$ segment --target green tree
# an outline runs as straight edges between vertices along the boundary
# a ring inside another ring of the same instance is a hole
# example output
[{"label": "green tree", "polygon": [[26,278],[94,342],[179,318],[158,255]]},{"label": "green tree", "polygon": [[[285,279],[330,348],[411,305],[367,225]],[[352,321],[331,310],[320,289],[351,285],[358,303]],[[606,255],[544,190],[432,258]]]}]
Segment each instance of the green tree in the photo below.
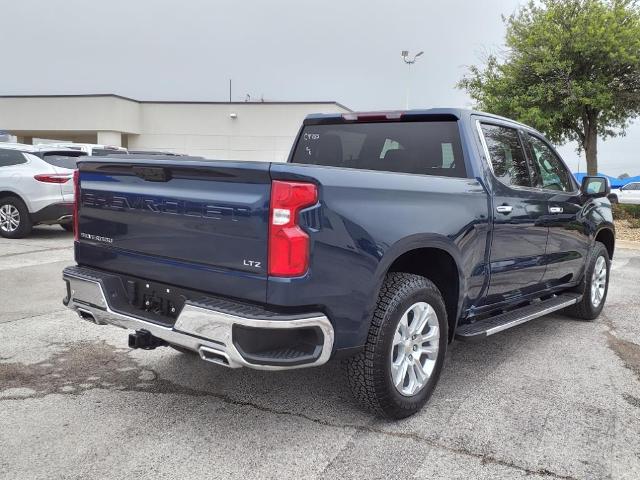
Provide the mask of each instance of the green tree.
[{"label": "green tree", "polygon": [[621,180],[628,178],[630,178],[630,175],[627,173],[624,173],[620,174],[617,178]]},{"label": "green tree", "polygon": [[559,143],[577,140],[580,150],[584,150],[589,174],[597,173],[597,137],[605,138],[623,134],[631,119],[640,113],[640,9],[636,0],[541,0],[537,2],[531,1],[509,17],[503,17],[506,27],[505,50],[500,56],[489,55],[484,66],[471,66],[466,76],[459,82],[458,87],[465,89],[476,102],[477,108],[516,119],[540,130],[552,141]]}]

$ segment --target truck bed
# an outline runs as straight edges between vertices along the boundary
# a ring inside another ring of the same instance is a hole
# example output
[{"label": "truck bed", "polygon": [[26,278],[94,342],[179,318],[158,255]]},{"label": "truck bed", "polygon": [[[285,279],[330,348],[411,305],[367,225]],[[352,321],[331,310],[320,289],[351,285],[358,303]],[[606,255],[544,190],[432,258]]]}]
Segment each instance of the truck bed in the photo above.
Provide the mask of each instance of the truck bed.
[{"label": "truck bed", "polygon": [[[468,296],[479,295],[484,279],[482,266],[487,239],[487,194],[475,179],[440,177],[310,165],[246,162],[188,160],[110,160],[80,162],[79,238],[76,244],[76,260],[79,265],[121,275],[123,279],[133,277],[208,295],[254,303],[281,312],[321,311],[329,317],[341,334],[336,337],[336,348],[354,346],[366,336],[367,321],[376,301],[371,295],[382,281],[387,253],[399,252],[423,241],[435,242],[450,250],[453,257],[460,254],[450,246],[465,243],[465,258],[456,258],[465,269],[469,278],[467,288]],[[318,187],[318,203],[300,212],[300,224],[310,237],[309,270],[303,275],[291,278],[268,276],[267,263],[271,182],[276,180],[310,182]],[[458,205],[446,215],[429,205],[444,205],[449,201]]]}]

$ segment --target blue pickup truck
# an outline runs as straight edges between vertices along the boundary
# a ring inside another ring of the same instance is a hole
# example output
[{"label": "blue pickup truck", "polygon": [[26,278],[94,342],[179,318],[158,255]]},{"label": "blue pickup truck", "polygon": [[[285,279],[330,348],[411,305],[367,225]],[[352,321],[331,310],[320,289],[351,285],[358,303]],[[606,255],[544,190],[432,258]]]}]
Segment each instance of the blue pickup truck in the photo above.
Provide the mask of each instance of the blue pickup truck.
[{"label": "blue pickup truck", "polygon": [[187,157],[83,159],[76,176],[75,265],[65,269],[66,305],[87,321],[129,328],[129,346],[144,349],[168,346],[221,366],[277,370],[318,366],[332,359],[342,359],[353,394],[370,411],[389,418],[402,418],[417,412],[431,396],[439,377],[448,344],[455,339],[475,341],[557,310],[585,320],[596,319],[604,306],[615,239],[607,179],[587,176],[579,186],[553,147],[535,130],[513,121],[485,113],[456,109],[430,109],[409,111],[311,115],[305,119],[287,163],[212,161]]}]

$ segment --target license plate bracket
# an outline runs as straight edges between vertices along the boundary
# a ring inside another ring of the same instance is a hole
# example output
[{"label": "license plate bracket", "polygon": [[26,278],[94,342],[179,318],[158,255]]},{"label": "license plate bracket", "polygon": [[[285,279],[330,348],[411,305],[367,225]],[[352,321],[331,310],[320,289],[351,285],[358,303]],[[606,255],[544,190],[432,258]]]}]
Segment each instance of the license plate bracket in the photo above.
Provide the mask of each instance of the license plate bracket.
[{"label": "license plate bracket", "polygon": [[150,316],[156,320],[165,323],[174,323],[183,307],[186,300],[185,296],[180,289],[175,289],[170,286],[153,282],[130,279],[126,280],[126,287],[129,304],[138,309],[144,312],[146,316]]}]

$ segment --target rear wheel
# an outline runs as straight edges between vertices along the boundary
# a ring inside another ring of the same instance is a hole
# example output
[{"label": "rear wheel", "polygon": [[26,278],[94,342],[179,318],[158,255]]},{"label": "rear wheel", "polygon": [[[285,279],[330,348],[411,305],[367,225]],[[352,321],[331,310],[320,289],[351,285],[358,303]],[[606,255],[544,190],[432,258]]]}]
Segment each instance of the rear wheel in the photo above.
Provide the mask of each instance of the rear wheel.
[{"label": "rear wheel", "polygon": [[587,320],[593,320],[598,317],[604,306],[608,290],[610,267],[610,261],[607,249],[601,242],[596,242],[591,250],[584,277],[579,289],[583,296],[580,302],[566,309],[565,313],[576,318]]},{"label": "rear wheel", "polygon": [[61,227],[68,232],[73,232],[73,224],[71,223],[63,223],[65,224],[60,224]]},{"label": "rear wheel", "polygon": [[442,367],[447,344],[447,315],[442,295],[435,285],[425,277],[404,273],[391,273],[387,277],[381,290],[364,350],[357,355],[347,360],[345,365],[349,383],[355,397],[366,409],[383,417],[398,419],[412,415],[421,409],[430,397],[437,383]]},{"label": "rear wheel", "polygon": [[0,200],[0,236],[14,239],[26,237],[31,231],[32,225],[28,210],[23,201],[16,197],[5,197]]}]

